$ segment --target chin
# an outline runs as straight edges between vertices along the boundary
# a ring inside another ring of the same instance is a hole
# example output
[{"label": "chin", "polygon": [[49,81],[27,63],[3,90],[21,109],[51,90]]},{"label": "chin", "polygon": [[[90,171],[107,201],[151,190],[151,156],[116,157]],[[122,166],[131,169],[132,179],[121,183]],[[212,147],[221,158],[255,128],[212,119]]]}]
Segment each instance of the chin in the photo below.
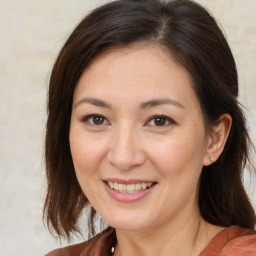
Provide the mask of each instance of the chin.
[{"label": "chin", "polygon": [[141,213],[139,217],[137,214],[130,215],[132,214],[127,214],[123,213],[123,214],[116,215],[118,214],[112,214],[112,216],[106,216],[102,218],[111,226],[117,230],[134,231],[140,231],[148,228],[152,222],[152,217],[151,215],[151,220],[147,219],[144,212],[142,215]]}]

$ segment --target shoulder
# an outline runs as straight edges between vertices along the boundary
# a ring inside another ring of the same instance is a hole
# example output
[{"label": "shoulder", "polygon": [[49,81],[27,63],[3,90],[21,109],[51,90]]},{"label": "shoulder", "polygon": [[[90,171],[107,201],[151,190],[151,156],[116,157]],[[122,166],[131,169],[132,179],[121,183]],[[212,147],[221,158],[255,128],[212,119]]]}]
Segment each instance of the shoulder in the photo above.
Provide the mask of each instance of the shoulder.
[{"label": "shoulder", "polygon": [[221,251],[220,256],[230,256],[228,255],[237,256],[246,256],[244,255],[256,256],[256,232],[251,230],[244,229],[237,227],[233,227],[230,232],[231,239],[227,242],[225,246]]},{"label": "shoulder", "polygon": [[201,256],[250,256],[256,256],[256,232],[252,230],[245,229],[235,226],[230,227],[226,228],[216,235],[205,249],[200,255]]},{"label": "shoulder", "polygon": [[87,241],[78,244],[72,245],[54,250],[45,255],[46,256],[89,256],[87,255],[99,256],[100,254],[101,249],[104,245],[105,241],[113,235],[114,228],[108,228],[94,237]]},{"label": "shoulder", "polygon": [[78,244],[72,245],[62,248],[56,249],[52,251],[45,255],[48,256],[66,256],[77,255],[77,256],[81,254],[82,252],[83,251],[88,248],[89,242],[88,241]]}]

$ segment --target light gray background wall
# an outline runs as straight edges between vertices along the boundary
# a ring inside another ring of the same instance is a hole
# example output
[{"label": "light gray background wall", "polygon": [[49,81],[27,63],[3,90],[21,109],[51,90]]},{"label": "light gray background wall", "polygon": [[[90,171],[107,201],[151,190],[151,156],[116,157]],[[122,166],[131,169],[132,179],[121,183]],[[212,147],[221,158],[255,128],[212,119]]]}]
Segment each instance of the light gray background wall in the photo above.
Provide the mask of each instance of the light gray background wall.
[{"label": "light gray background wall", "polygon": [[[21,255],[42,255],[52,249],[60,246],[48,233],[42,223],[41,218],[45,185],[43,159],[43,142],[46,114],[45,107],[46,91],[50,70],[59,49],[75,25],[88,10],[105,1],[101,0],[96,1],[88,0],[0,0],[0,151],[0,256]],[[250,132],[256,145],[256,23],[256,0],[251,0],[197,0],[207,6],[224,28],[237,62],[241,85],[240,100],[246,106],[250,124]],[[255,187],[250,187],[250,195],[255,205]]]}]

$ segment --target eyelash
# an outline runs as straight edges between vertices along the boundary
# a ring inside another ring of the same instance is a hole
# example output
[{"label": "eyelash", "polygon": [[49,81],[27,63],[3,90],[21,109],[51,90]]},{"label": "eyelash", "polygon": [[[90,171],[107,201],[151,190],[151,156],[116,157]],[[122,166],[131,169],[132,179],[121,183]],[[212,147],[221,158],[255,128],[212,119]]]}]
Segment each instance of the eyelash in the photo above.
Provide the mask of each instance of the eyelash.
[{"label": "eyelash", "polygon": [[[164,115],[152,115],[148,120],[145,125],[146,126],[164,127],[169,125],[172,124],[177,124],[174,120],[169,117],[168,117]],[[110,124],[105,117],[99,114],[91,114],[82,118],[81,121],[90,124],[88,125],[97,126],[108,125]],[[103,123],[97,124],[94,123],[94,118],[100,118],[103,120]],[[157,119],[163,119],[161,120],[165,122],[161,125],[156,125],[155,121],[157,121]],[[152,125],[148,124],[152,121],[154,121],[154,125]],[[105,123],[104,122],[107,122],[107,124]]]},{"label": "eyelash", "polygon": [[[106,120],[109,125],[109,123],[104,116],[103,116],[99,114],[91,114],[89,115],[85,115],[87,116],[83,117],[81,121],[90,124],[88,125],[97,126],[106,125],[103,123],[101,124],[97,124],[93,123],[93,118],[102,118],[104,123],[105,122]],[[89,121],[91,120],[92,122]]]},{"label": "eyelash", "polygon": [[[165,127],[171,124],[176,124],[176,122],[174,120],[167,116],[163,115],[154,115],[153,117],[152,115],[146,123],[146,126],[150,126],[147,124],[152,121],[154,121],[154,123],[155,125],[151,125],[157,127]],[[164,120],[164,124],[162,125],[158,125],[160,126],[156,125],[155,120],[156,121],[158,119],[162,119]]]}]

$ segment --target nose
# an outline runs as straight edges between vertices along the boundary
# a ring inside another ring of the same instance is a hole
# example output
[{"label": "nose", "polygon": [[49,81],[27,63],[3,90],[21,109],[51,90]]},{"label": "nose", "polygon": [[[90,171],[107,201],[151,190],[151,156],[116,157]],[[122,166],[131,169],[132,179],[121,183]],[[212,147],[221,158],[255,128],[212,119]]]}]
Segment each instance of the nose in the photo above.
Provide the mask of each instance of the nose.
[{"label": "nose", "polygon": [[117,168],[122,171],[127,171],[135,168],[141,165],[145,162],[146,158],[144,151],[142,149],[141,142],[139,137],[135,130],[137,129],[129,128],[121,128],[113,134],[113,136],[107,156],[107,158],[111,165],[115,166]]}]

